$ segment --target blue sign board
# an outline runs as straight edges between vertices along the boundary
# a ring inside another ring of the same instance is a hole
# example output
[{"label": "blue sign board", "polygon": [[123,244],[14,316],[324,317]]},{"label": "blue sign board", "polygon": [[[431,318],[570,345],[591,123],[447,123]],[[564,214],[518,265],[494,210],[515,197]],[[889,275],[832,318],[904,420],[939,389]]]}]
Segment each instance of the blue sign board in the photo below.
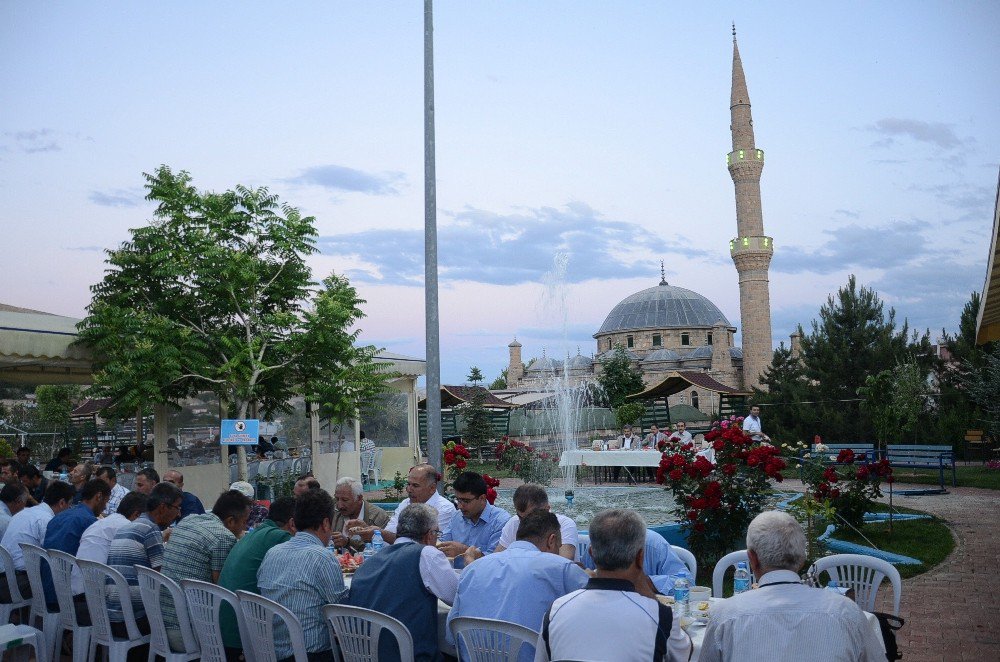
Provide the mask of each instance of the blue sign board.
[{"label": "blue sign board", "polygon": [[229,446],[234,445],[256,445],[259,440],[259,420],[255,419],[222,419],[220,440],[221,444]]}]

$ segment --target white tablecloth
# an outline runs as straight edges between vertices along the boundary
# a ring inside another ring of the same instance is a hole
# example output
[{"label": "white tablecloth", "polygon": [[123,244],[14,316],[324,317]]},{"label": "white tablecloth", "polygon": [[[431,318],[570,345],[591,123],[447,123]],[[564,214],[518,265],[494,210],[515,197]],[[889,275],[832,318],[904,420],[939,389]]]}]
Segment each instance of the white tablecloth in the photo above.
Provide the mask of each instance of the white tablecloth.
[{"label": "white tablecloth", "polygon": [[636,451],[611,450],[605,451],[578,450],[580,451],[563,451],[560,461],[560,466],[617,466],[621,467],[642,466],[654,467],[658,466],[662,455],[659,451],[644,450]]}]

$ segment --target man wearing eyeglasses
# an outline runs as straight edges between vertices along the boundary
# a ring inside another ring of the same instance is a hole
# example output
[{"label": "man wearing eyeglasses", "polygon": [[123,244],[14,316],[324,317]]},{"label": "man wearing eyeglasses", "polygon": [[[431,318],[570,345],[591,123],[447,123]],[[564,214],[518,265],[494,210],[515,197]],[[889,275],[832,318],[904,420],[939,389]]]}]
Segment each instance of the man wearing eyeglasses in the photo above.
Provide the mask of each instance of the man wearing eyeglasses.
[{"label": "man wearing eyeglasses", "polygon": [[471,547],[476,547],[486,554],[493,553],[499,541],[504,526],[511,517],[509,513],[488,503],[486,495],[487,486],[483,477],[476,472],[464,472],[457,477],[454,484],[455,498],[461,516],[453,519],[451,529],[442,536],[438,546],[448,557],[458,557]]}]

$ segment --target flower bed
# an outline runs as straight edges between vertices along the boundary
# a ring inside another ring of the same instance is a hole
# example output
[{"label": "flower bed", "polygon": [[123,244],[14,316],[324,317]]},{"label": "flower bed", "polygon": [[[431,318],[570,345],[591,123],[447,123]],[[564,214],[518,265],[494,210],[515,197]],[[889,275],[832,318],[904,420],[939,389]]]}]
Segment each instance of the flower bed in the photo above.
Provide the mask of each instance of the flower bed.
[{"label": "flower bed", "polygon": [[558,470],[559,454],[544,452],[538,452],[528,444],[504,435],[496,448],[495,454],[499,469],[508,470],[516,477],[526,482],[538,483],[547,487]]}]

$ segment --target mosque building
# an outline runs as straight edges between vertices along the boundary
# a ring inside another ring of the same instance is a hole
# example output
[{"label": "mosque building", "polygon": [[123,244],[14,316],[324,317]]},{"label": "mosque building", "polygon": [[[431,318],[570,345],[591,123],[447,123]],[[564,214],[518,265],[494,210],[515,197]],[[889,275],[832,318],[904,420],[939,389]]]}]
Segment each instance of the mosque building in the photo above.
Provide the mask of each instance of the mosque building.
[{"label": "mosque building", "polygon": [[[545,353],[524,365],[521,354],[522,346],[516,339],[508,346],[507,388],[523,390],[544,389],[556,374],[566,373],[570,383],[595,382],[601,371],[601,361],[610,356],[616,344],[623,347],[647,386],[657,384],[674,371],[704,372],[723,385],[748,391],[771,362],[772,348],[768,268],[773,254],[773,238],[764,235],[760,188],[765,153],[755,143],[749,97],[734,27],[731,97],[731,118],[732,150],[727,156],[728,167],[735,186],[737,234],[728,244],[739,277],[742,347],[734,346],[736,328],[711,300],[689,289],[669,284],[662,273],[660,283],[630,295],[614,306],[595,335],[596,350],[591,356],[549,357]],[[694,386],[670,397],[670,405],[689,404],[710,415],[714,409],[714,399]]]}]

